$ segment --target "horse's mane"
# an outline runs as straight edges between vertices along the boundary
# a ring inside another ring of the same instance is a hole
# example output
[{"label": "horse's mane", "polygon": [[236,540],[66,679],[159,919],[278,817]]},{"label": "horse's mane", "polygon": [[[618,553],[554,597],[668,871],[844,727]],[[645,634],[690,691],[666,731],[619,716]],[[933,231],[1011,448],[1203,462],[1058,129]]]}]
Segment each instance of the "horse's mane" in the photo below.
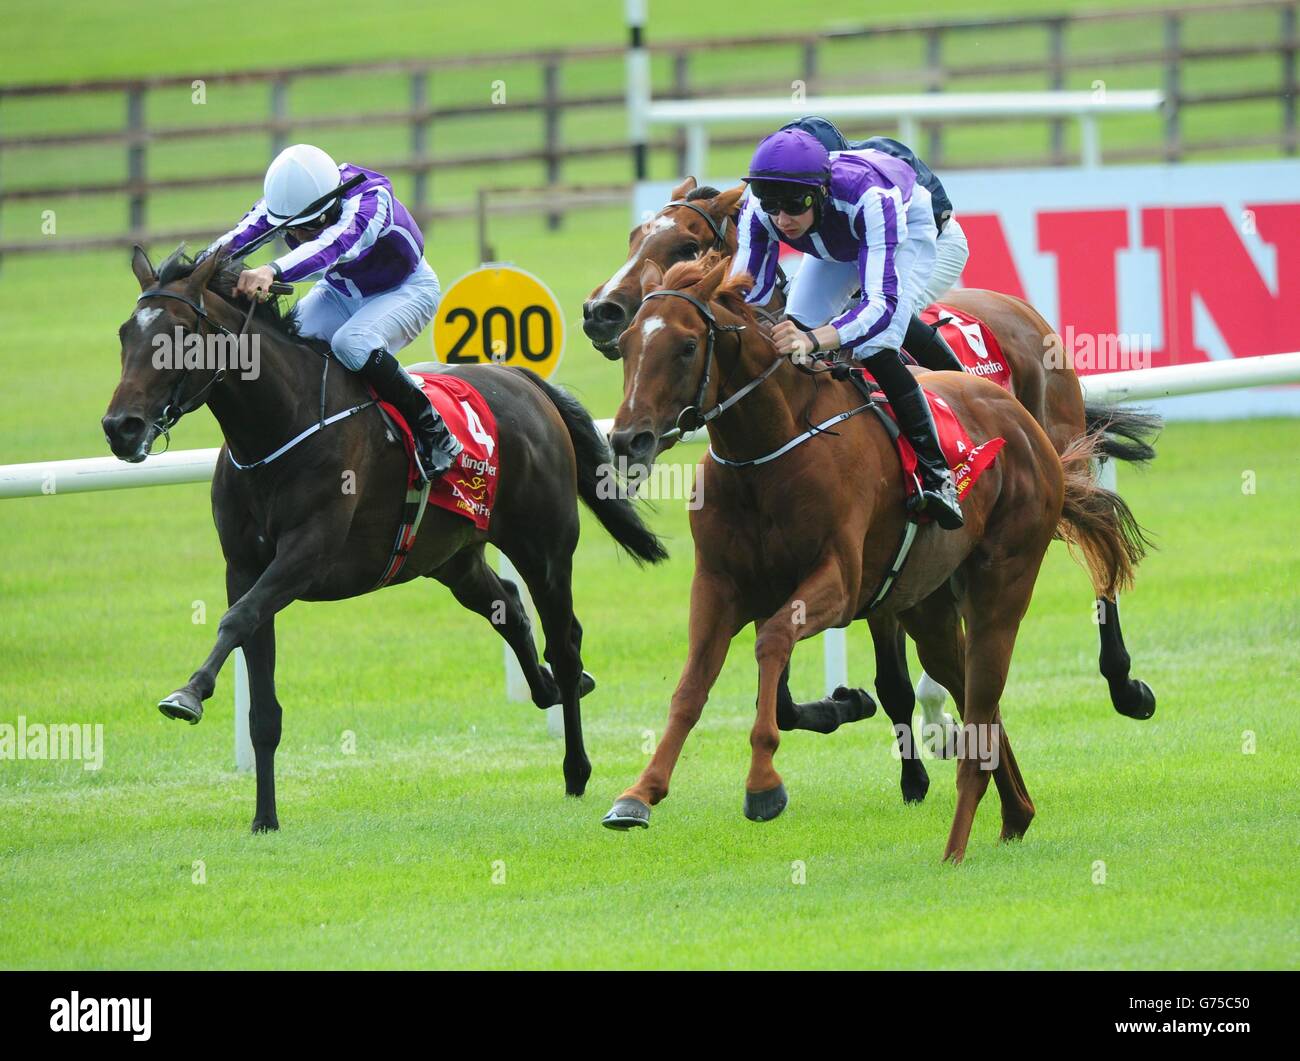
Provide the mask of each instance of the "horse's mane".
[{"label": "horse's mane", "polygon": [[[700,258],[676,263],[669,268],[663,279],[663,288],[673,290],[687,290],[697,285],[721,262],[729,259],[716,250],[711,250]],[[725,277],[712,294],[711,299],[749,323],[755,322],[752,308],[744,299],[753,286],[753,280],[749,273],[742,272],[732,276]]]},{"label": "horse's mane", "polygon": [[721,194],[719,190],[711,186],[703,185],[695,188],[688,193],[685,198],[686,201],[692,201],[700,199],[710,199],[715,198]]},{"label": "horse's mane", "polygon": [[[270,326],[286,339],[323,351],[328,350],[328,343],[299,334],[297,317],[285,308],[278,297],[273,297],[257,305],[255,318]],[[251,301],[245,296],[233,296],[231,292],[246,266],[243,258],[227,258],[220,262],[206,289],[219,295],[243,312],[247,312]],[[183,243],[162,262],[157,271],[159,287],[190,277],[198,263],[185,254],[185,246]]]}]

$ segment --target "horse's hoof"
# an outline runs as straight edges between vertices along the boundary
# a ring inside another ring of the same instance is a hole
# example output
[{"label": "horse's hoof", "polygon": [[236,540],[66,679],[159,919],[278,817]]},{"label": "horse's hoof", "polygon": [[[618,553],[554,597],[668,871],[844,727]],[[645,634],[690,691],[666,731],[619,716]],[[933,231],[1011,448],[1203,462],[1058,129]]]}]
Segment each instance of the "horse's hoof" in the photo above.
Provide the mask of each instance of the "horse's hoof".
[{"label": "horse's hoof", "polygon": [[864,690],[860,688],[850,688],[839,686],[832,693],[832,699],[838,701],[847,703],[848,708],[840,719],[841,723],[849,723],[872,717],[876,713],[877,705],[873,698]]},{"label": "horse's hoof", "polygon": [[905,778],[901,783],[902,797],[905,804],[919,804],[925,799],[930,783],[928,776],[923,770],[917,778]]},{"label": "horse's hoof", "polygon": [[278,819],[274,817],[264,818],[258,817],[253,820],[251,828],[252,834],[257,834],[266,832],[279,831]]},{"label": "horse's hoof", "polygon": [[[549,703],[535,703],[540,709],[545,710],[549,707],[563,705],[563,695],[558,684],[549,671],[545,670],[546,679],[550,682],[549,693],[543,695],[542,699],[549,700]],[[580,676],[578,687],[579,699],[586,696],[596,688],[596,681],[590,673],[584,670]]]},{"label": "horse's hoof", "polygon": [[622,797],[616,801],[611,809],[602,820],[602,824],[607,828],[625,831],[635,827],[649,828],[650,807],[638,799],[627,797]]},{"label": "horse's hoof", "polygon": [[788,804],[788,797],[783,784],[779,784],[775,788],[762,792],[746,792],[744,803],[744,814],[750,821],[765,821],[774,819],[781,814]]},{"label": "horse's hoof", "polygon": [[159,710],[167,717],[188,722],[192,725],[198,723],[203,716],[203,709],[201,701],[193,694],[182,688],[171,694],[158,703]]},{"label": "horse's hoof", "polygon": [[1156,703],[1154,693],[1143,680],[1130,680],[1122,693],[1118,696],[1113,696],[1113,705],[1118,712],[1127,717],[1139,720],[1149,719],[1154,714]]}]

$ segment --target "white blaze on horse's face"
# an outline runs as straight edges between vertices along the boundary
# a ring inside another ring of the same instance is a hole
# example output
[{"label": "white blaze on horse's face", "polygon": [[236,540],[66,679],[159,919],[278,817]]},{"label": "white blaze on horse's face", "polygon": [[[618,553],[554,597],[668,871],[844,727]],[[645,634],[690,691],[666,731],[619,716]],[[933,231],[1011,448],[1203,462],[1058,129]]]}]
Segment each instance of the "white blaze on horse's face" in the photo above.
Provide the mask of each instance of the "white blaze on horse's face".
[{"label": "white blaze on horse's face", "polygon": [[155,308],[145,308],[138,310],[134,316],[135,321],[139,329],[143,332],[147,331],[149,327],[162,313],[162,309],[154,307]]},{"label": "white blaze on horse's face", "polygon": [[647,319],[642,326],[643,339],[647,341],[652,337],[654,333],[664,327],[665,322],[661,316],[656,315]]}]

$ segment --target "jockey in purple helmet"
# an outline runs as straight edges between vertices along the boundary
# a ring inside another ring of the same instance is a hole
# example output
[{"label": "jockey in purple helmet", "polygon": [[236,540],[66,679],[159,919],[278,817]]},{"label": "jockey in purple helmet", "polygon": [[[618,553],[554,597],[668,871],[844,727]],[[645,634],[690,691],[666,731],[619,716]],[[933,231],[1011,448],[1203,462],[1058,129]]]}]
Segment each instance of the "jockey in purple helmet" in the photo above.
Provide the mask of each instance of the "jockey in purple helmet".
[{"label": "jockey in purple helmet", "polygon": [[[789,319],[778,324],[771,335],[781,354],[807,354],[822,350],[845,349],[868,369],[883,389],[901,428],[916,452],[922,489],[917,508],[945,529],[960,528],[963,520],[954,480],[940,448],[932,414],[915,378],[903,363],[899,351],[911,314],[923,297],[935,260],[936,229],[930,196],[906,162],[878,151],[829,152],[816,138],[801,129],[784,129],[762,140],[752,159],[738,223],[738,245],[732,273],[747,272],[755,279],[747,301],[765,305],[775,288],[780,240],[806,255],[790,286],[785,309]],[[843,313],[837,313],[860,287],[861,300]]]}]

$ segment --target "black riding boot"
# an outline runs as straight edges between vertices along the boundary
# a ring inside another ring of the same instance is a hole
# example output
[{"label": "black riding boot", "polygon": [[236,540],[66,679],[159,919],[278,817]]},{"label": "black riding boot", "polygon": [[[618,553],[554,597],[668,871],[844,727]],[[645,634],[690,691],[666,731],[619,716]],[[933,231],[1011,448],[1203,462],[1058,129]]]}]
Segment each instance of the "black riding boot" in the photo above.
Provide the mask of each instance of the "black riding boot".
[{"label": "black riding boot", "polygon": [[395,357],[385,349],[374,350],[360,371],[361,376],[373,386],[380,398],[397,408],[411,428],[414,436],[418,467],[425,480],[432,481],[450,468],[463,448],[423,392],[402,369]]},{"label": "black riding boot", "polygon": [[961,528],[964,522],[952,473],[941,451],[936,428],[928,403],[916,379],[902,363],[897,351],[883,350],[867,359],[864,364],[880,384],[895,413],[900,430],[907,438],[916,453],[922,490],[917,510],[933,518],[940,527],[949,530]]},{"label": "black riding boot", "polygon": [[939,371],[964,371],[964,366],[942,335],[937,326],[925,323],[918,315],[912,314],[904,340],[904,348],[922,367]]}]

